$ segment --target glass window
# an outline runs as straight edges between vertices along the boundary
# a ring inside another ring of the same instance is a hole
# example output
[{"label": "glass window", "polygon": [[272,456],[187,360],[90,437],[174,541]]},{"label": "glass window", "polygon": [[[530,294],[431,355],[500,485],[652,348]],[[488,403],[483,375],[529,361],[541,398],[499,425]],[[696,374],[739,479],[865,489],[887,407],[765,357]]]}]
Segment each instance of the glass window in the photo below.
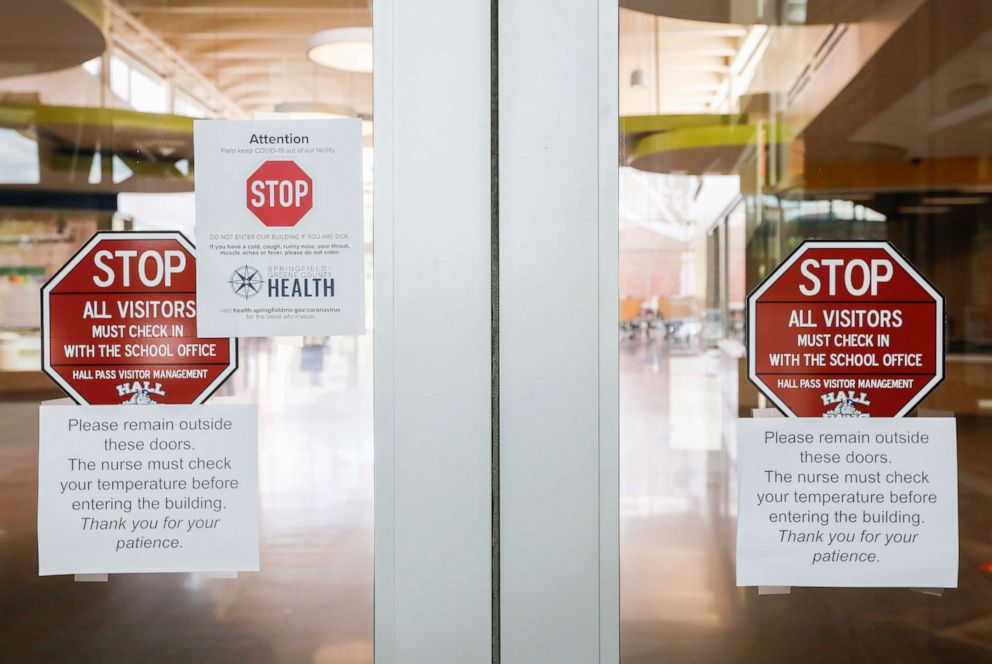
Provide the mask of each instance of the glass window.
[{"label": "glass window", "polygon": [[194,117],[208,117],[207,109],[188,95],[178,91],[175,91],[173,99],[173,112],[180,115],[184,115]]},{"label": "glass window", "polygon": [[5,155],[0,161],[0,184],[36,184],[40,182],[39,161],[37,142],[30,137],[10,128],[0,128],[0,154]]},{"label": "glass window", "polygon": [[119,56],[115,55],[111,57],[110,78],[110,86],[113,93],[126,102],[130,100],[131,92],[131,70],[129,64]]},{"label": "glass window", "polygon": [[154,74],[147,73],[138,67],[132,66],[131,70],[130,91],[129,103],[136,110],[147,112],[163,113],[169,111],[169,87],[167,82]]},{"label": "glass window", "polygon": [[102,58],[96,57],[83,63],[82,68],[88,73],[94,76],[96,76],[100,74],[102,66]]}]

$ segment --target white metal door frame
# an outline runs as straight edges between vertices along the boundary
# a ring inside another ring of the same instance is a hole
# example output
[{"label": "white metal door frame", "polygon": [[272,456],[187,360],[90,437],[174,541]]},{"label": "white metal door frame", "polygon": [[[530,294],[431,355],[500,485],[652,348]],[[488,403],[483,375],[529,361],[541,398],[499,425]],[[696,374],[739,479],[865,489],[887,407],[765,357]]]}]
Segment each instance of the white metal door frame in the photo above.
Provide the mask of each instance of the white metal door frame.
[{"label": "white metal door frame", "polygon": [[618,227],[617,6],[616,1],[499,0],[499,347],[501,618],[501,651],[504,664],[591,664],[618,660],[618,343],[617,320]]},{"label": "white metal door frame", "polygon": [[379,664],[612,663],[619,659],[617,305],[617,0],[417,0],[375,0],[375,196],[376,660]]},{"label": "white metal door frame", "polygon": [[487,663],[491,655],[491,568],[490,186],[489,2],[454,0],[376,0],[373,7],[375,50],[374,244],[375,514],[375,646],[377,663]]}]

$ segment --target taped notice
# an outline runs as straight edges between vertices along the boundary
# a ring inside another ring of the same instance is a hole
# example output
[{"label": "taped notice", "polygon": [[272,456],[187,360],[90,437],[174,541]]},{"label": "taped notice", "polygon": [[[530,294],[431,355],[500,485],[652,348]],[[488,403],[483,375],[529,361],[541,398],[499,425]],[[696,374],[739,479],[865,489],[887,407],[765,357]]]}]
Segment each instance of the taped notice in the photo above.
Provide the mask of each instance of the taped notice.
[{"label": "taped notice", "polygon": [[101,406],[41,405],[40,413],[38,533],[39,575],[144,572],[225,572],[258,570],[257,406],[251,405],[213,404],[209,405]]},{"label": "taped notice", "polygon": [[863,418],[853,419],[738,419],[738,486],[737,585],[744,586],[922,587],[957,588],[958,552],[956,432],[954,418]]}]

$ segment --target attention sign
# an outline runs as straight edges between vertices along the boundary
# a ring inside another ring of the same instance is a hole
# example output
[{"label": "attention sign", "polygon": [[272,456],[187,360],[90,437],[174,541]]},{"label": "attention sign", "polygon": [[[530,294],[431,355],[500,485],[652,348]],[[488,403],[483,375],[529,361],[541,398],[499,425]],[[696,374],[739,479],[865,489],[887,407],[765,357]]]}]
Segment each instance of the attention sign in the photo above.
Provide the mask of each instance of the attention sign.
[{"label": "attention sign", "polygon": [[361,120],[353,119],[199,120],[194,122],[198,332],[206,336],[232,336],[241,337],[353,335],[365,333],[366,312],[364,289],[367,280],[363,181]]},{"label": "attention sign", "polygon": [[98,232],[42,288],[43,370],[79,404],[182,404],[201,403],[237,369],[236,340],[227,338],[198,338],[196,334],[196,269],[193,245],[179,232]]},{"label": "attention sign", "polygon": [[748,296],[748,377],[786,415],[796,417],[898,417],[907,414],[942,380],[944,373],[944,297],[888,242],[846,242],[809,241],[800,246]]}]

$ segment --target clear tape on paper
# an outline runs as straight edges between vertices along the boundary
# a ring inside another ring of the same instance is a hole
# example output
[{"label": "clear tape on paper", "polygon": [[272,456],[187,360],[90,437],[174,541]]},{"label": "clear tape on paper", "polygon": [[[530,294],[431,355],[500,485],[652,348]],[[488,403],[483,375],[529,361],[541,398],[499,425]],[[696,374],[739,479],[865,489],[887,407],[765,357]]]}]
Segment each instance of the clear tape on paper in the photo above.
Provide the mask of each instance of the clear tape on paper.
[{"label": "clear tape on paper", "polygon": [[[784,595],[791,594],[791,586],[758,586],[758,592],[759,596],[768,595]],[[752,417],[757,418],[765,418],[784,417],[776,408],[759,408],[757,409],[752,409]]]}]

